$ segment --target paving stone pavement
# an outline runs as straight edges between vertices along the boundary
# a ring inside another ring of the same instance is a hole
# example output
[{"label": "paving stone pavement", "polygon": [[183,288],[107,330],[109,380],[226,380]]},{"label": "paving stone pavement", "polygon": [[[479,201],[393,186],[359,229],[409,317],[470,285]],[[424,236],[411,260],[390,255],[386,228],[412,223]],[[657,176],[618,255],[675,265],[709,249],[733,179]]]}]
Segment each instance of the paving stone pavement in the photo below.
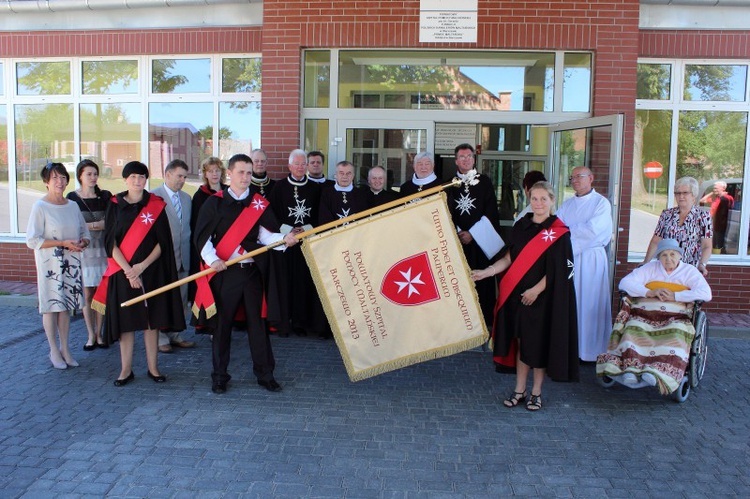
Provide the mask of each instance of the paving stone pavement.
[{"label": "paving stone pavement", "polygon": [[119,372],[119,348],[83,352],[84,326],[79,317],[72,324],[72,345],[81,367],[58,371],[50,366],[39,314],[27,307],[0,307],[0,401],[0,497],[344,497],[349,498],[414,497],[432,498],[530,496],[559,497],[750,497],[750,340],[719,337],[711,341],[708,366],[701,385],[683,405],[661,396],[653,389],[601,388],[594,380],[594,367],[583,366],[580,384],[545,383],[543,409],[537,413],[501,407],[502,397],[513,388],[513,376],[494,374],[488,353],[472,351],[424,363],[356,383],[349,382],[334,342],[304,338],[272,338],[283,393],[270,393],[257,386],[250,371],[248,346],[243,333],[234,335],[229,392],[219,396],[210,393],[210,342],[199,336],[197,348],[160,356],[160,370],[169,377],[165,385],[148,380],[140,333],[136,343],[134,383],[120,389],[111,384]]}]

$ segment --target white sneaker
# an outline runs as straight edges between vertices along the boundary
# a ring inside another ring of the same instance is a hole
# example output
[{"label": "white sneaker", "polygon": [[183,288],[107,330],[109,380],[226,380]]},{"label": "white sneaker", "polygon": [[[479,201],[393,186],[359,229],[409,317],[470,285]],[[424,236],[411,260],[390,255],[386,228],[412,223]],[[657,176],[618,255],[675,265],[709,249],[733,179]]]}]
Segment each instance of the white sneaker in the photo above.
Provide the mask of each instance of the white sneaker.
[{"label": "white sneaker", "polygon": [[623,383],[630,385],[634,385],[639,383],[637,376],[633,373],[629,372],[625,372],[621,377]]},{"label": "white sneaker", "polygon": [[657,381],[654,375],[650,373],[643,373],[641,376],[641,380],[651,386],[656,386],[657,382]]}]

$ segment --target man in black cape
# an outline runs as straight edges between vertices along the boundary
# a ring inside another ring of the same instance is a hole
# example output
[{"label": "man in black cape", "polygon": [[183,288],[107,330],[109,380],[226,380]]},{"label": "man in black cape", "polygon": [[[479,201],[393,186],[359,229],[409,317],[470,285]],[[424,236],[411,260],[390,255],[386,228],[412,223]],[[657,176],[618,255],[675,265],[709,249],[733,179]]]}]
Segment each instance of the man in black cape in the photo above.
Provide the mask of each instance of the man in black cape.
[{"label": "man in black cape", "polygon": [[[272,209],[281,226],[281,232],[295,235],[318,225],[318,212],[320,201],[320,185],[310,180],[307,175],[307,156],[304,150],[298,149],[291,152],[289,158],[289,175],[277,182],[268,198]],[[308,328],[313,333],[325,332],[327,322],[309,270],[300,247],[295,247],[285,252],[288,299],[292,329],[300,336],[306,336]]]},{"label": "man in black cape", "polygon": [[[273,374],[275,363],[270,341],[261,318],[261,311],[263,292],[263,274],[267,269],[267,255],[262,254],[229,267],[224,262],[266,245],[283,240],[287,246],[294,246],[298,240],[291,234],[283,235],[277,232],[278,225],[266,200],[249,189],[252,173],[252,161],[247,155],[239,154],[229,159],[228,167],[230,174],[230,186],[211,197],[204,203],[199,214],[194,237],[195,246],[199,248],[202,260],[218,272],[209,280],[218,318],[218,325],[214,332],[212,344],[212,391],[223,394],[231,377],[227,372],[230,356],[232,323],[238,307],[244,307],[254,374],[259,385],[273,392],[281,391],[281,387],[275,379]],[[235,247],[233,242],[227,247],[225,239],[229,241],[240,241]],[[195,300],[201,292],[200,287]]]},{"label": "man in black cape", "polygon": [[365,200],[360,190],[354,188],[353,184],[354,172],[354,168],[353,164],[347,161],[341,161],[336,166],[336,180],[334,184],[324,186],[321,193],[321,199],[319,211],[319,223],[320,225],[353,215],[366,209]]},{"label": "man in black cape", "polygon": [[[452,219],[457,229],[462,248],[470,269],[482,269],[490,265],[505,244],[500,236],[499,215],[495,190],[489,177],[482,174],[476,177],[478,183],[471,185],[465,181],[461,186],[448,189],[448,204]],[[495,278],[488,278],[475,283],[481,310],[488,328],[492,327],[494,306],[496,299],[497,282]],[[469,144],[461,144],[455,148],[455,159],[457,167],[456,176],[463,179],[475,166],[474,148]]]}]

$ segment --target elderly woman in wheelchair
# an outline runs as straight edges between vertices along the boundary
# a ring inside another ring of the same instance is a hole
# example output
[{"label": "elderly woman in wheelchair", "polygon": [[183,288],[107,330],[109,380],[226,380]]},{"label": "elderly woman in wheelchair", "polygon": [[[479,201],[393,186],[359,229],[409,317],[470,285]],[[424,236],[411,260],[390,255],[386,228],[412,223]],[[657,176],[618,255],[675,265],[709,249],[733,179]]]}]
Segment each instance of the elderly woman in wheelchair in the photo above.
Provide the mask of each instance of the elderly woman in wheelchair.
[{"label": "elderly woman in wheelchair", "polygon": [[[600,382],[606,387],[618,382],[630,387],[657,386],[662,395],[673,394],[678,401],[686,400],[691,383],[694,388],[702,375],[705,358],[705,343],[707,331],[704,313],[698,310],[701,302],[712,300],[711,289],[702,274],[694,267],[681,261],[683,250],[674,239],[664,239],[658,243],[657,259],[635,269],[620,281],[620,290],[626,293],[614,325],[607,352],[598,356],[596,370]],[[696,337],[696,326],[699,322],[701,330]],[[697,353],[701,358],[691,360]],[[696,321],[697,314],[701,314],[700,321]],[[693,365],[698,360],[700,365]],[[688,376],[695,378],[688,381]]]}]

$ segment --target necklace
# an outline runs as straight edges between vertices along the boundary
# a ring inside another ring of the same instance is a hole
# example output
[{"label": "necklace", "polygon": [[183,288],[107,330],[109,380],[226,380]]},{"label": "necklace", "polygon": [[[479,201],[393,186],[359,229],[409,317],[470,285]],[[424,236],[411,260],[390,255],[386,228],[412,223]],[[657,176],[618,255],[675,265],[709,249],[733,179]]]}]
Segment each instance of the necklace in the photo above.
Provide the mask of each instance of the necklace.
[{"label": "necklace", "polygon": [[263,178],[259,178],[252,175],[251,178],[251,183],[259,188],[261,196],[265,197],[265,188],[270,182],[270,177],[267,176]]},{"label": "necklace", "polygon": [[309,179],[307,175],[305,175],[304,181],[298,181],[294,180],[292,176],[290,174],[287,178],[287,179],[290,184],[294,186],[294,189],[293,196],[296,202],[298,199],[298,187],[302,187],[302,186],[306,185]]}]

